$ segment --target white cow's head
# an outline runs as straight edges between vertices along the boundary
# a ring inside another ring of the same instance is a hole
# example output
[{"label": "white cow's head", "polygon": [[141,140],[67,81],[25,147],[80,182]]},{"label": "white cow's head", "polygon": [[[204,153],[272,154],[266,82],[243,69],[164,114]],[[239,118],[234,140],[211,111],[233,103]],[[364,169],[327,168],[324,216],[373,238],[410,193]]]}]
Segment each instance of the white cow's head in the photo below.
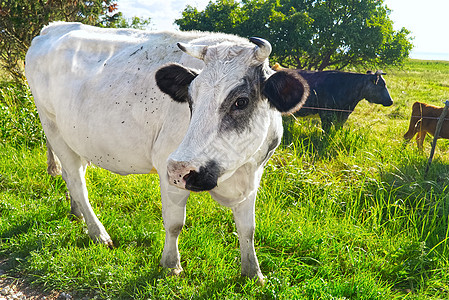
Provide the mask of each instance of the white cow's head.
[{"label": "white cow's head", "polygon": [[279,127],[281,113],[293,112],[300,108],[308,95],[308,87],[302,76],[287,70],[275,73],[269,69],[267,58],[271,51],[271,46],[267,41],[257,38],[251,38],[252,43],[238,44],[226,42],[212,46],[177,44],[182,51],[204,61],[206,67],[200,72],[186,68],[178,64],[172,64],[162,67],[156,74],[156,80],[160,89],[178,102],[188,102],[191,112],[191,121],[187,132],[181,144],[168,158],[168,174],[170,184],[193,191],[201,191],[212,190],[221,181],[229,177],[239,168],[249,163],[261,165],[268,155],[279,144],[282,131]]}]

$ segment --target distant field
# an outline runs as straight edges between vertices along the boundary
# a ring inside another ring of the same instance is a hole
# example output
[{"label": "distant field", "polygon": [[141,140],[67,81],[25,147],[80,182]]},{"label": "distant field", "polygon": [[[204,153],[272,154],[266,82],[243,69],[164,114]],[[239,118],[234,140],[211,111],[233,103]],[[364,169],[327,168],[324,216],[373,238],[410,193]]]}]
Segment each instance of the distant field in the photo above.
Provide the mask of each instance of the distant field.
[{"label": "distant field", "polygon": [[23,276],[37,288],[70,292],[77,300],[86,297],[101,299],[435,299],[449,299],[449,140],[439,140],[431,169],[425,178],[424,173],[432,139],[427,138],[423,154],[417,150],[414,141],[405,147],[402,136],[406,132],[413,102],[420,101],[442,106],[444,100],[449,100],[449,62],[410,60],[402,69],[387,69],[385,78],[394,101],[393,106],[387,107],[361,102],[341,131],[323,136],[318,118],[304,118],[290,124],[283,143],[266,167],[256,205],[256,249],[266,281],[264,287],[240,277],[240,257],[235,227],[231,211],[215,203],[207,193],[193,194],[188,201],[186,225],[180,237],[180,251],[184,274],[179,277],[166,276],[167,272],[158,266],[164,237],[157,175],[119,176],[95,167],[89,167],[87,179],[92,206],[114,241],[116,248],[112,250],[89,241],[84,224],[71,220],[64,181],[46,174],[45,145],[29,91],[3,82],[0,91],[0,260],[6,260],[8,276]]}]

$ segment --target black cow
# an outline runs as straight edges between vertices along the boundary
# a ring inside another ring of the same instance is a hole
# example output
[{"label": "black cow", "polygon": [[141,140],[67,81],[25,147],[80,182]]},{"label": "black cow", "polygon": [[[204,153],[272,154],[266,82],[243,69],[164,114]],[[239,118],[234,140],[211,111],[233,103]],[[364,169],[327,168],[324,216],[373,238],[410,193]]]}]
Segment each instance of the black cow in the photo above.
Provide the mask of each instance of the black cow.
[{"label": "black cow", "polygon": [[[384,106],[391,106],[393,103],[384,79],[381,75],[386,74],[379,71],[375,73],[369,71],[365,74],[335,71],[316,71],[296,70],[307,82],[310,88],[310,93],[303,107],[293,115],[302,117],[314,114],[319,114],[322,124],[322,128],[325,132],[329,132],[333,123],[336,129],[340,129],[346,121],[359,102],[364,99],[372,103],[381,104]],[[283,69],[276,64],[272,69],[277,70]]]}]

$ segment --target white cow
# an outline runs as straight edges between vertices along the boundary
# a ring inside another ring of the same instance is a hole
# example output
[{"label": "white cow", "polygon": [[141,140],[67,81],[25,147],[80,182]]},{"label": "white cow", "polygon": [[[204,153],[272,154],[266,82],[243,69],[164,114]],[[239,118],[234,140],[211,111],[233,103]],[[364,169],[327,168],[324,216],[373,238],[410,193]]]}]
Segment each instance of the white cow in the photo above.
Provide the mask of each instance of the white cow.
[{"label": "white cow", "polygon": [[290,112],[300,108],[309,91],[303,79],[295,73],[270,71],[267,59],[272,49],[267,41],[256,38],[249,40],[230,35],[198,32],[149,32],[126,29],[102,29],[75,23],[57,22],[45,27],[33,41],[26,57],[26,73],[47,139],[49,173],[57,175],[59,162],[71,196],[72,214],[85,219],[90,237],[97,242],[112,245],[111,239],[91,208],[86,187],[85,174],[88,162],[122,175],[134,173],[144,174],[156,170],[160,177],[163,219],[166,236],[160,265],[171,269],[176,274],[182,271],[177,240],[185,221],[186,202],[190,191],[209,191],[213,198],[233,211],[240,242],[242,275],[263,280],[254,248],[255,212],[255,200],[264,165],[280,142],[282,131],[281,112]]}]

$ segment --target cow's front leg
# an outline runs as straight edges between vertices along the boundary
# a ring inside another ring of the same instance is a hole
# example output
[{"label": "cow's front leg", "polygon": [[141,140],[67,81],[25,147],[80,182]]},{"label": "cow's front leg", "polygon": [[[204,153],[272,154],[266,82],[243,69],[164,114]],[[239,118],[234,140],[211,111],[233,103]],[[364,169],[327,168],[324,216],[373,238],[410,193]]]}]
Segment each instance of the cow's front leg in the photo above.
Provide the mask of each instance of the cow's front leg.
[{"label": "cow's front leg", "polygon": [[336,130],[341,130],[348,119],[350,115],[350,113],[342,112],[338,114],[337,113],[335,118],[334,125]]},{"label": "cow's front leg", "polygon": [[255,207],[256,191],[253,191],[247,198],[246,200],[238,204],[232,208],[238,233],[241,256],[241,272],[242,276],[246,276],[252,278],[257,277],[260,283],[264,284],[264,278],[260,269],[254,246],[255,222]]},{"label": "cow's front leg", "polygon": [[319,114],[321,121],[321,126],[324,132],[325,133],[329,133],[332,127],[334,119],[334,117],[332,113],[324,112],[320,112]]},{"label": "cow's front leg", "polygon": [[167,182],[161,178],[161,187],[162,213],[165,231],[165,242],[161,260],[160,262],[161,266],[172,269],[172,274],[178,275],[182,270],[178,248],[178,238],[185,222],[186,203],[189,195],[188,191],[180,189],[176,187],[169,186]]}]

